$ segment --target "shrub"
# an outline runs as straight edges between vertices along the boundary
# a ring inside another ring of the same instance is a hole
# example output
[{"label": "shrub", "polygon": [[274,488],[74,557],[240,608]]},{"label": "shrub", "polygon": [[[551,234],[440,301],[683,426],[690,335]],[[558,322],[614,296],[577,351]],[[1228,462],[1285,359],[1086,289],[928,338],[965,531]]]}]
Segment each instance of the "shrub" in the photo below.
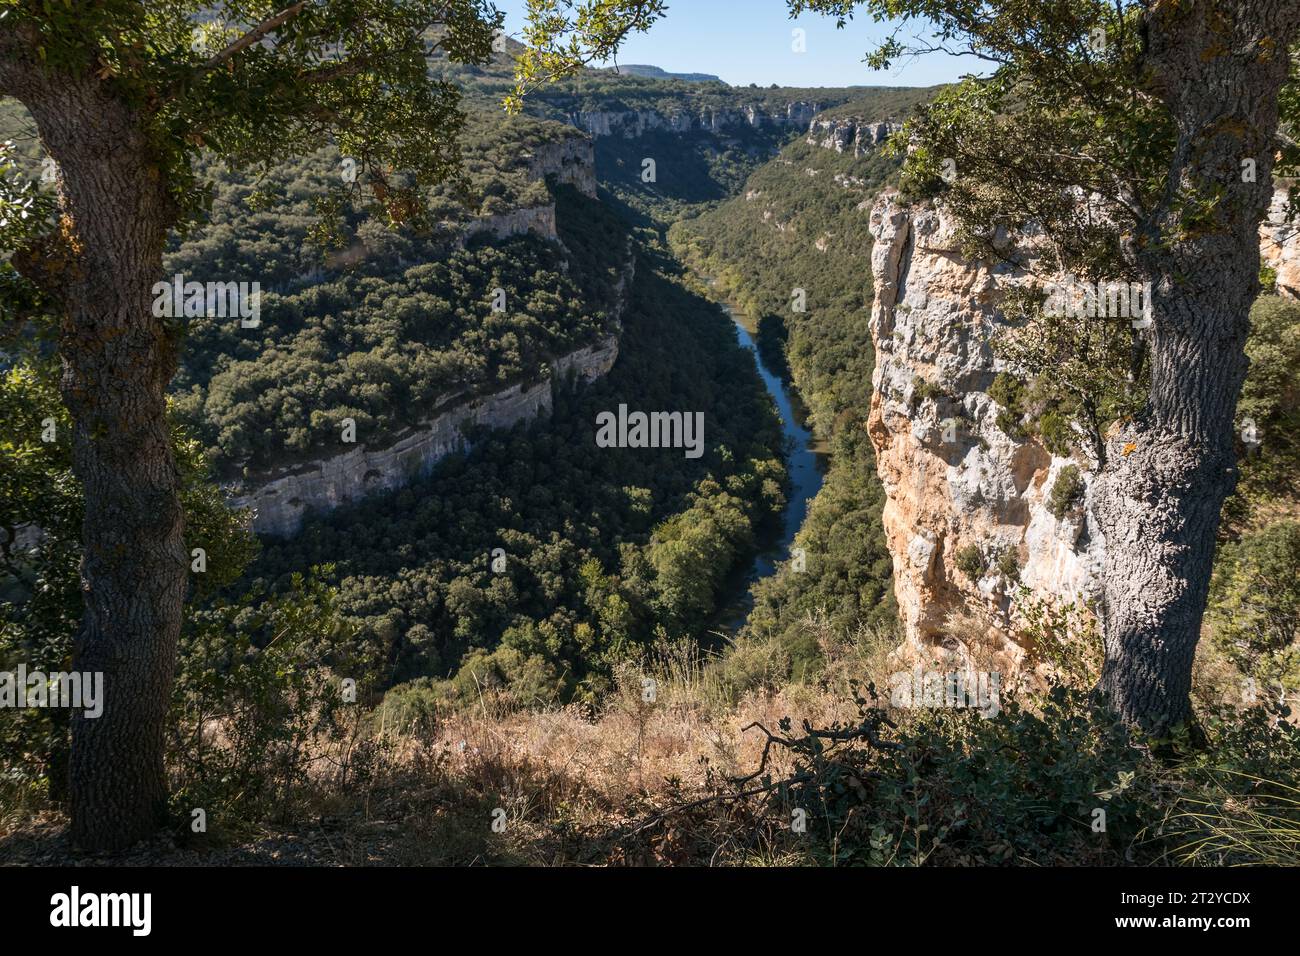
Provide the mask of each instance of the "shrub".
[{"label": "shrub", "polygon": [[[294,575],[292,596],[249,602],[256,606],[227,605],[192,612],[181,637],[178,671],[167,735],[174,808],[178,819],[187,821],[194,807],[205,809],[210,825],[229,832],[265,819],[287,819],[320,781],[308,777],[316,756],[359,728],[366,687],[373,679],[376,649],[355,644],[352,632],[337,615],[334,592],[317,580]],[[357,696],[343,694],[344,677],[356,681]]]},{"label": "shrub", "polygon": [[947,392],[941,387],[919,376],[914,376],[912,383],[913,393],[919,401],[933,400],[937,401],[948,396]]},{"label": "shrub", "polygon": [[984,573],[987,566],[985,557],[979,547],[974,544],[968,544],[957,551],[954,556],[954,564],[956,568],[972,581],[977,581]]},{"label": "shrub", "polygon": [[1024,393],[1024,384],[1012,374],[1005,372],[1000,372],[995,377],[987,391],[988,396],[1007,410],[1015,410],[1019,409]]},{"label": "shrub", "polygon": [[1300,582],[1300,521],[1281,520],[1222,547],[1211,587],[1210,610],[1215,643],[1244,674],[1265,685],[1279,686],[1289,692],[1300,688]]},{"label": "shrub", "polygon": [[995,563],[997,569],[1004,579],[1010,582],[1018,582],[1020,575],[1020,566],[1017,551],[1014,547],[1004,547],[998,551]]},{"label": "shrub", "polygon": [[1259,276],[1262,295],[1272,295],[1276,292],[1277,271],[1273,268],[1267,265],[1261,265]]},{"label": "shrub", "polygon": [[1039,420],[1038,435],[1043,447],[1052,454],[1061,457],[1068,456],[1072,451],[1077,437],[1071,425],[1069,417],[1058,410],[1051,410],[1044,413]]},{"label": "shrub", "polygon": [[1050,492],[1047,504],[1049,510],[1058,520],[1075,510],[1082,500],[1086,485],[1078,466],[1073,464],[1063,467],[1059,472]]}]

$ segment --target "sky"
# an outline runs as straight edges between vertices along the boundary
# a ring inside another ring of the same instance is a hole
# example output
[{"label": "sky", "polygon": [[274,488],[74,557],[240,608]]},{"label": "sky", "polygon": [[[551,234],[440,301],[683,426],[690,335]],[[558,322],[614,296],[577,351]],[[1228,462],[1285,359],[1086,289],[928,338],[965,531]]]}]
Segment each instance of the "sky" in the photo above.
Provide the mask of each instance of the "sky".
[{"label": "sky", "polygon": [[[896,65],[888,71],[870,71],[862,61],[866,52],[888,33],[889,27],[862,15],[838,31],[832,18],[807,14],[791,21],[785,0],[669,0],[667,15],[644,34],[631,35],[617,58],[623,63],[656,65],[671,72],[697,72],[717,75],[732,85],[779,85],[800,87],[865,85],[926,86],[953,81],[974,68],[974,60],[937,54]],[[517,38],[524,23],[525,0],[492,0],[506,15],[506,31]],[[796,27],[806,30],[806,53],[792,51],[792,32]],[[918,31],[909,25],[903,36],[908,39]]]}]

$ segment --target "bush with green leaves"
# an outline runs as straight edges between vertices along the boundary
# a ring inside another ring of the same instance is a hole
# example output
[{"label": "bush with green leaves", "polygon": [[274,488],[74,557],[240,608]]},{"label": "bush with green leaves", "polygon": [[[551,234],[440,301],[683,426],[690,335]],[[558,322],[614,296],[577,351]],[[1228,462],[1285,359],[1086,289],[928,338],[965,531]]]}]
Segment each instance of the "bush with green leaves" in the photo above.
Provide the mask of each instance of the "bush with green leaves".
[{"label": "bush with green leaves", "polygon": [[1262,694],[1293,694],[1300,689],[1300,566],[1300,522],[1280,519],[1258,531],[1247,532],[1240,540],[1222,544],[1211,587],[1210,612],[1215,643],[1237,666],[1243,674],[1256,680]]},{"label": "bush with green leaves", "polygon": [[954,567],[972,581],[977,581],[987,571],[987,560],[981,548],[977,545],[972,543],[961,547],[954,555]]},{"label": "bush with green leaves", "polygon": [[1019,580],[1021,568],[1016,547],[1006,546],[998,549],[994,557],[993,563],[1002,577],[1008,582],[1014,583]]},{"label": "bush with green leaves", "polygon": [[247,595],[238,601],[189,610],[181,637],[178,673],[167,727],[173,806],[177,818],[185,820],[193,808],[204,808],[211,827],[229,834],[260,820],[287,820],[313,793],[339,783],[353,768],[339,759],[338,744],[362,727],[364,709],[373,700],[378,648],[360,643],[336,609],[337,591],[324,583],[333,569],[326,567],[311,577],[296,575],[291,590],[283,596]]},{"label": "bush with green leaves", "polygon": [[1059,471],[1050,491],[1048,499],[1048,509],[1058,520],[1063,519],[1077,508],[1082,501],[1087,486],[1078,465],[1071,464],[1065,466]]},{"label": "bush with green leaves", "polygon": [[1230,533],[1248,523],[1254,506],[1282,498],[1294,499],[1300,489],[1300,349],[1300,304],[1273,294],[1259,297],[1251,311],[1251,333],[1245,348],[1251,363],[1237,407],[1239,481],[1235,494],[1225,503],[1224,518]]}]

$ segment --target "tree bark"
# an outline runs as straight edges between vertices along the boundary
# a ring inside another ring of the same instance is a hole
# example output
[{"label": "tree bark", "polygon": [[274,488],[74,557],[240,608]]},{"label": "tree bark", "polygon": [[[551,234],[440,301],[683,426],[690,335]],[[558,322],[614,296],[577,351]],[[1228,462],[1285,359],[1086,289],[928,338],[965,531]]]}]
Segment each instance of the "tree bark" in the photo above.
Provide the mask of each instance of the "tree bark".
[{"label": "tree bark", "polygon": [[141,115],[112,95],[97,78],[41,74],[32,77],[23,100],[35,116],[43,144],[59,166],[60,233],[37,268],[64,308],[59,340],[63,369],[61,392],[74,421],[73,464],[86,493],[81,574],[85,611],[72,656],[74,670],[103,673],[105,704],[98,719],[72,714],[69,789],[74,843],[89,850],[119,850],[152,834],[163,819],[167,796],[164,763],[164,724],[169,705],[188,573],[179,489],[165,407],[165,390],[175,371],[176,346],[162,319],[152,315],[152,285],[160,278],[162,252],[175,212],[158,168],[153,162]]},{"label": "tree bark", "polygon": [[[1148,60],[1156,90],[1176,119],[1181,136],[1170,166],[1170,196],[1138,236],[1138,261],[1154,288],[1151,395],[1141,416],[1120,428],[1108,443],[1106,464],[1094,493],[1094,510],[1105,540],[1102,613],[1106,649],[1100,687],[1113,709],[1127,722],[1161,736],[1192,721],[1190,694],[1192,667],[1206,602],[1221,508],[1237,482],[1232,420],[1248,364],[1244,353],[1251,304],[1259,292],[1259,225],[1270,203],[1279,91],[1288,74],[1287,50],[1300,28],[1300,6],[1293,0],[1203,0],[1190,3],[1157,2],[1147,18]],[[1208,215],[1178,197],[1220,197]],[[1243,174],[1243,159],[1255,161],[1253,182]]]}]

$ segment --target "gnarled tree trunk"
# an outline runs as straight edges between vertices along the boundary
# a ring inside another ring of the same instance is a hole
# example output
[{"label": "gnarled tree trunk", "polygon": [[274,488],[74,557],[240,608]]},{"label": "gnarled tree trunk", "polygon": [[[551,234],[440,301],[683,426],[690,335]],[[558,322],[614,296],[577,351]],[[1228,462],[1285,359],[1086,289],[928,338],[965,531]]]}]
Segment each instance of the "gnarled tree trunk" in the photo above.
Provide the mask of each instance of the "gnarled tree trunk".
[{"label": "gnarled tree trunk", "polygon": [[1173,197],[1139,237],[1138,259],[1154,288],[1151,394],[1143,414],[1114,435],[1093,501],[1107,550],[1103,575],[1105,650],[1101,687],[1113,708],[1127,721],[1161,735],[1189,720],[1192,665],[1207,597],[1221,507],[1237,481],[1232,420],[1248,364],[1244,353],[1251,305],[1259,290],[1259,224],[1269,204],[1279,90],[1288,75],[1287,50],[1300,28],[1300,5],[1293,0],[1203,0],[1190,3],[1157,2],[1148,17],[1149,61],[1156,89],[1176,120],[1181,136],[1170,170],[1172,184],[1183,197],[1220,198],[1207,217]]},{"label": "gnarled tree trunk", "polygon": [[140,116],[106,92],[97,78],[42,75],[33,77],[24,99],[37,121],[43,143],[60,168],[61,234],[38,271],[64,307],[59,347],[63,363],[62,394],[74,421],[73,463],[86,492],[81,575],[86,611],[73,649],[75,670],[104,673],[104,708],[98,719],[73,712],[69,786],[74,843],[87,849],[110,850],[125,847],[154,832],[165,808],[164,723],[170,699],[188,570],[177,475],[165,413],[165,389],[175,370],[175,348],[162,319],[152,315],[152,286],[160,277],[162,251],[175,211],[151,159]]}]

